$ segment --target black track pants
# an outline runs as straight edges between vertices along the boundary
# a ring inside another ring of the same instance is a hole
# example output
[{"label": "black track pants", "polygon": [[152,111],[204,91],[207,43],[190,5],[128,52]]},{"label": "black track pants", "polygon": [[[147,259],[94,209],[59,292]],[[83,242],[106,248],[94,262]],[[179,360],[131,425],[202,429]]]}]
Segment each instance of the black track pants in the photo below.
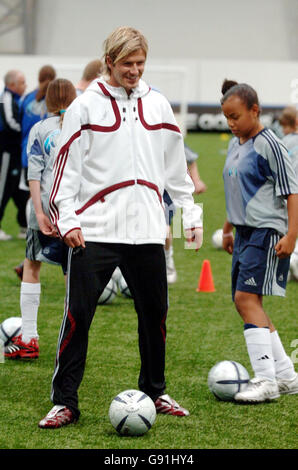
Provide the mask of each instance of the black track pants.
[{"label": "black track pants", "polygon": [[132,245],[123,244],[87,242],[85,250],[73,255],[73,250],[69,250],[68,279],[68,286],[66,292],[65,311],[58,342],[56,361],[52,387],[52,400],[54,404],[60,404],[68,406],[78,418],[80,412],[78,408],[78,389],[83,378],[88,344],[88,334],[99,297],[110,279],[115,268],[119,266],[125,278],[134,300],[135,309],[138,316],[139,347],[141,359],[141,368],[139,378],[139,388],[146,393],[154,400],[165,391],[165,379],[164,375],[165,363],[166,318],[168,305],[168,301],[165,258],[163,245],[154,244]]},{"label": "black track pants", "polygon": [[25,191],[19,189],[20,174],[21,170],[19,160],[20,162],[20,150],[18,146],[16,149],[7,150],[0,150],[0,225],[3,218],[6,207],[10,199],[12,198],[17,208],[17,218],[18,224],[22,227],[27,227],[26,214],[26,206],[29,195],[29,192]]}]

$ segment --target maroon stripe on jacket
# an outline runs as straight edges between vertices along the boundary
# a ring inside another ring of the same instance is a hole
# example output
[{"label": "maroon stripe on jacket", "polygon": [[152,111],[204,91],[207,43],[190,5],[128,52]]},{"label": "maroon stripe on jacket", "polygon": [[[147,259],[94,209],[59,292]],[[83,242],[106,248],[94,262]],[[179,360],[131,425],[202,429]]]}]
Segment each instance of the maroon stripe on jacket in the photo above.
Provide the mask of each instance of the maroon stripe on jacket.
[{"label": "maroon stripe on jacket", "polygon": [[56,225],[59,218],[59,211],[54,201],[60,186],[61,180],[68,156],[70,145],[80,136],[82,131],[89,130],[96,132],[112,132],[117,131],[121,124],[121,117],[118,106],[115,99],[107,92],[106,94],[110,97],[111,105],[113,109],[115,117],[115,123],[111,126],[101,126],[94,124],[86,124],[82,125],[80,130],[73,134],[66,144],[61,147],[55,163],[55,176],[52,189],[50,196],[50,213],[53,224]]},{"label": "maroon stripe on jacket", "polygon": [[137,184],[144,185],[150,188],[151,189],[155,190],[158,196],[160,203],[162,203],[162,196],[161,196],[159,191],[158,186],[153,183],[147,181],[142,179],[137,179]]},{"label": "maroon stripe on jacket", "polygon": [[104,197],[109,194],[119,189],[137,184],[143,185],[148,187],[148,188],[152,189],[157,193],[160,203],[162,203],[162,198],[159,191],[158,186],[153,183],[140,179],[135,180],[129,180],[118,183],[110,186],[104,189],[96,194],[90,199],[80,208],[74,212],[78,215],[85,211],[88,208],[100,200],[101,202],[105,201]]},{"label": "maroon stripe on jacket", "polygon": [[140,120],[142,124],[147,130],[151,131],[163,129],[167,129],[176,132],[180,133],[180,130],[178,126],[168,123],[148,124],[145,120],[143,110],[143,106],[142,99],[138,97],[138,109]]},{"label": "maroon stripe on jacket", "polygon": [[101,89],[104,94],[109,97],[113,97],[112,96],[106,88],[101,82],[97,82],[98,85]]},{"label": "maroon stripe on jacket", "polygon": [[77,215],[81,214],[83,212],[89,207],[94,204],[100,199],[103,203],[104,201],[104,197],[108,194],[119,189],[127,186],[131,186],[135,184],[135,180],[130,180],[122,182],[110,186],[108,187],[96,194],[79,209],[75,211]]}]

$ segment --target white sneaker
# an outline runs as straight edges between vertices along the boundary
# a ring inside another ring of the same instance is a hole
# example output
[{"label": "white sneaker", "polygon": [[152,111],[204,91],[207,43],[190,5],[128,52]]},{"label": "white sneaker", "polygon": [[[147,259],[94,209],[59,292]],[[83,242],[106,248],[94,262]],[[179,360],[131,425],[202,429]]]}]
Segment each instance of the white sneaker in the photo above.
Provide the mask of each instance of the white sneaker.
[{"label": "white sneaker", "polygon": [[171,249],[169,250],[165,250],[166,259],[167,279],[168,284],[172,284],[176,282],[177,280],[177,274],[174,262],[173,255],[173,250]]},{"label": "white sneaker", "polygon": [[277,377],[277,383],[280,395],[281,394],[297,394],[298,392],[298,375],[296,372],[296,376],[292,379],[289,380],[285,379],[278,379]]},{"label": "white sneaker", "polygon": [[271,381],[263,378],[253,377],[249,382],[247,386],[244,391],[236,393],[233,400],[240,402],[256,403],[274,399],[278,398],[280,396],[279,393],[278,386],[276,381]]},{"label": "white sneaker", "polygon": [[1,229],[0,230],[0,241],[7,241],[12,239],[12,236],[8,234]]}]

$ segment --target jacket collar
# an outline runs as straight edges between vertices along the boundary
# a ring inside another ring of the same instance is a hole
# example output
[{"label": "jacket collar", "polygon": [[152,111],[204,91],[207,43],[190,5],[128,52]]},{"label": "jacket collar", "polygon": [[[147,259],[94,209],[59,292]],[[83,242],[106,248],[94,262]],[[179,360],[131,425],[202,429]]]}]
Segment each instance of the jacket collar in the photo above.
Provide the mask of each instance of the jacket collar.
[{"label": "jacket collar", "polygon": [[[101,94],[114,97],[116,99],[127,99],[128,97],[126,90],[122,87],[114,87],[108,84],[105,78],[101,76],[101,78],[94,80],[91,84],[86,91],[94,91]],[[144,96],[150,91],[150,87],[141,79],[140,79],[137,87],[133,89],[130,98],[134,98],[136,99]]]}]

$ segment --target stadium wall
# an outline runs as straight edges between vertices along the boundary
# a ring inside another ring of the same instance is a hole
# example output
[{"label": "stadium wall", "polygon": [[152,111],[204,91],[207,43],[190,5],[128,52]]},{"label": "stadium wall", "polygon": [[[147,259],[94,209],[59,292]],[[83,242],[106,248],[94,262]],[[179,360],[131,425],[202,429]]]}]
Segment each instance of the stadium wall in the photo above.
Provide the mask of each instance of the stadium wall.
[{"label": "stadium wall", "polygon": [[102,0],[50,0],[37,0],[36,5],[36,54],[61,55],[101,55],[103,41],[113,29],[121,25],[129,25],[141,30],[149,40],[150,54],[151,58],[163,58],[174,59],[178,57],[190,59],[198,58],[203,59],[234,59],[245,58],[249,60],[298,60],[297,41],[297,0],[224,0],[139,0],[116,0],[109,2]]}]

